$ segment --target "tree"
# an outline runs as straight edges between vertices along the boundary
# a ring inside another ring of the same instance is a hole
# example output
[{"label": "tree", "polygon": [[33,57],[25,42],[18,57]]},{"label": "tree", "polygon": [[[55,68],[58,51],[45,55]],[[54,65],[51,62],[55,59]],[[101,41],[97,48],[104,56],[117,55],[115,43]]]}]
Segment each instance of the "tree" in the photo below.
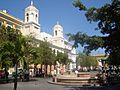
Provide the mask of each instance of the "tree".
[{"label": "tree", "polygon": [[67,53],[57,52],[56,61],[57,61],[61,64],[66,65],[70,62],[72,61],[68,59],[68,57]]},{"label": "tree", "polygon": [[[21,59],[23,66],[22,64],[23,68],[23,69],[27,69],[28,70],[29,69],[29,65],[32,64],[34,64],[38,56],[37,53],[38,53],[37,50],[38,48],[33,46],[32,44],[33,44],[32,40],[33,41],[31,37],[23,37],[22,40],[24,43],[22,47],[22,52],[23,56],[22,61]],[[36,50],[36,48],[37,48],[37,49]]]},{"label": "tree", "polygon": [[96,30],[100,30],[100,32],[104,35],[102,36],[89,36],[83,33],[79,32],[76,34],[69,34],[70,38],[70,40],[71,40],[75,41],[74,46],[77,47],[79,43],[80,44],[85,47],[84,52],[85,50],[88,54],[89,53],[93,50],[97,50],[99,48],[104,48],[107,55],[108,53],[109,55],[109,59],[110,57],[111,64],[116,65],[120,65],[120,59],[119,61],[120,57],[119,53],[120,51],[120,37],[119,39],[120,31],[120,19],[119,21],[120,15],[120,0],[111,0],[111,3],[109,4],[104,5],[100,8],[94,8],[96,7],[89,8],[85,7],[80,0],[75,0],[75,2],[73,4],[74,6],[79,8],[79,10],[82,10],[86,12],[85,15],[88,21],[90,22],[94,22],[98,23],[98,28],[97,26]]},{"label": "tree", "polygon": [[[20,57],[19,56],[20,52],[19,54],[20,51],[18,51],[19,49],[19,47],[16,47],[20,44],[16,42],[18,42],[18,37],[21,36],[18,30],[17,32],[16,30],[9,27],[2,26],[0,29],[1,29],[1,33],[0,34],[2,35],[1,40],[1,47],[0,52],[1,50],[0,54],[2,63],[6,64],[5,65],[6,67],[7,63],[4,62],[11,61],[12,61],[12,62],[16,67],[16,74],[17,72],[17,64],[18,62]],[[18,89],[17,88],[17,74],[15,77],[14,88],[14,90]]]},{"label": "tree", "polygon": [[[4,47],[1,46],[0,48],[0,65],[1,65],[1,68],[5,68],[5,72],[7,72],[8,68],[11,66],[12,63],[11,58],[7,56],[10,56],[10,53],[7,51],[8,48],[7,48],[7,45],[5,45]],[[7,74],[5,74],[5,78],[7,83],[8,82],[8,75]],[[3,48],[5,48],[3,49]]]},{"label": "tree", "polygon": [[[36,40],[34,37],[33,41],[33,45],[35,46],[34,48],[36,49],[37,56],[38,56],[34,62],[35,66],[34,70],[35,69],[36,71],[36,66],[39,64],[45,65],[45,69],[44,67],[45,73],[45,77],[47,74],[47,66],[49,65],[53,65],[55,61],[55,54],[50,47],[50,44],[48,42],[44,41]],[[36,47],[34,44],[38,45]]]},{"label": "tree", "polygon": [[96,67],[98,64],[96,58],[92,56],[88,55],[87,55],[84,53],[79,53],[79,57],[78,55],[76,62],[78,67],[80,64],[80,66],[85,67],[92,67],[90,66]]},{"label": "tree", "polygon": [[25,58],[26,57],[30,54],[32,54],[31,51],[31,45],[26,38],[27,37],[22,36],[21,32],[18,30],[12,28],[8,26],[9,27],[2,26],[1,28],[0,26],[1,32],[0,30],[1,38],[0,36],[1,41],[0,46],[1,47],[0,50],[0,57],[1,63],[5,65],[5,66],[9,64],[7,62],[13,63],[12,64],[15,68],[16,73],[15,75],[14,86],[14,90],[18,89],[17,88],[17,68],[21,60],[24,60],[24,63],[25,61],[26,63]]},{"label": "tree", "polygon": [[53,59],[54,55],[54,54],[52,50],[49,46],[49,43],[47,42],[42,43],[40,46],[42,46],[42,64],[46,65],[45,66],[44,70],[45,68],[45,75],[47,75],[47,67],[48,65],[52,65],[54,62],[54,57]]}]

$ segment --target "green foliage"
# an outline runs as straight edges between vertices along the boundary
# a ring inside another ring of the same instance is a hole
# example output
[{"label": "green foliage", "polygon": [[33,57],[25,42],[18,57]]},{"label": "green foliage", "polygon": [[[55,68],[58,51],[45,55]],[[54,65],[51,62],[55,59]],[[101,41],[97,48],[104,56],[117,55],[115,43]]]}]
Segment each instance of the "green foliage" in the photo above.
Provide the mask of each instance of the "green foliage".
[{"label": "green foliage", "polygon": [[[54,64],[55,60],[55,55],[54,51],[52,51],[51,47],[50,49],[50,44],[48,42],[44,42],[36,39],[34,38],[33,37],[32,44],[33,45],[36,52],[36,56],[37,54],[36,58],[37,57],[35,61],[34,59],[34,63],[37,65],[38,64],[48,64],[46,65],[51,64],[49,65],[53,64]],[[36,47],[36,45],[37,45],[37,46]]]},{"label": "green foliage", "polygon": [[79,7],[79,10],[87,10],[87,8],[79,1],[81,0],[75,0],[73,3],[73,4],[75,7]]},{"label": "green foliage", "polygon": [[69,40],[72,41],[74,41],[74,43],[73,47],[78,47],[79,45],[80,44],[83,48],[84,46],[84,53],[90,54],[89,53],[93,50],[97,50],[100,46],[102,49],[104,41],[103,40],[100,36],[88,36],[88,35],[84,33],[79,32],[75,34],[66,34],[69,36]]},{"label": "green foliage", "polygon": [[83,54],[85,53],[80,53],[79,56],[78,55],[76,62],[78,67],[79,65],[83,67],[97,66],[98,65],[97,60],[95,57],[89,55]]},{"label": "green foliage", "polygon": [[84,10],[86,12],[85,15],[88,21],[90,22],[94,22],[98,23],[97,31],[98,30],[104,35],[102,36],[89,36],[85,34],[83,34],[79,32],[78,33],[74,35],[73,33],[73,35],[69,34],[71,40],[75,41],[74,46],[78,47],[78,44],[81,44],[84,48],[85,46],[85,51],[89,53],[93,50],[95,50],[99,48],[100,46],[100,48],[104,48],[106,53],[107,53],[111,56],[109,57],[112,65],[112,63],[116,65],[118,64],[119,66],[120,64],[119,60],[120,56],[120,55],[118,55],[120,51],[120,37],[119,39],[120,31],[120,19],[119,21],[120,17],[120,0],[111,0],[111,3],[110,4],[106,4],[101,7],[102,8],[97,8],[93,7],[88,9],[84,9],[85,6],[79,1],[81,0],[76,0],[74,4],[73,4],[74,6],[79,8],[79,10]]},{"label": "green foliage", "polygon": [[[19,55],[21,55],[22,56],[20,62],[21,62],[24,69],[28,69],[30,64],[33,64],[37,56],[36,54],[37,54],[36,50],[35,49],[32,45],[31,43],[32,41],[30,37],[25,37],[21,36],[23,37],[19,38],[18,43],[15,44],[19,45],[17,47],[19,48],[18,52],[19,50]],[[21,51],[21,52],[20,53],[20,51]]]},{"label": "green foliage", "polygon": [[50,48],[50,44],[48,42],[44,42],[42,41],[36,40],[36,42],[35,41],[34,39],[34,43],[37,43],[39,46],[40,47],[34,47],[36,48],[37,56],[38,56],[36,60],[35,61],[36,64],[40,64],[38,63],[48,65],[56,64],[56,60],[57,61],[62,64],[66,64],[71,60],[68,59],[68,55],[65,53],[57,52],[57,56],[55,53],[55,50],[53,50]]},{"label": "green foliage", "polygon": [[57,51],[56,61],[57,61],[62,64],[66,65],[70,62],[72,61],[68,59],[68,55],[66,53],[58,52]]},{"label": "green foliage", "polygon": [[52,50],[49,46],[49,43],[47,42],[42,42],[40,45],[42,53],[41,52],[42,63],[46,65],[51,64],[54,62],[53,59],[54,61],[53,56]]},{"label": "green foliage", "polygon": [[6,63],[6,65],[10,65],[12,61],[13,62],[17,62],[17,60],[12,60],[18,57],[17,54],[15,57],[15,51],[16,49],[17,51],[17,46],[15,50],[16,43],[16,42],[18,38],[21,34],[19,31],[15,31],[15,30],[9,27],[1,26],[0,29],[0,35],[1,33],[0,41],[1,39],[0,46],[0,58],[1,62],[3,65],[3,67]]},{"label": "green foliage", "polygon": [[0,58],[1,64],[3,64],[10,65],[8,64],[15,66],[13,65],[17,64],[22,60],[24,60],[25,63],[27,61],[25,61],[26,59],[25,58],[31,54],[32,54],[31,49],[31,44],[30,46],[29,41],[26,37],[22,36],[22,35],[19,30],[14,29],[10,27],[6,27],[2,26],[0,28],[1,29],[0,33],[1,35],[0,40],[1,38],[0,49]]}]

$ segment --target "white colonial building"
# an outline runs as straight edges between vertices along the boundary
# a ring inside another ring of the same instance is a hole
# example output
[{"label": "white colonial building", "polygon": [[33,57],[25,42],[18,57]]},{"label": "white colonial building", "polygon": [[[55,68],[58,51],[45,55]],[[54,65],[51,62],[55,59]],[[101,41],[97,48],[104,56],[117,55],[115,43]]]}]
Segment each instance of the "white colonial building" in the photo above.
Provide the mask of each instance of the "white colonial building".
[{"label": "white colonial building", "polygon": [[59,22],[56,23],[53,28],[53,35],[51,35],[45,32],[41,32],[41,26],[39,22],[40,18],[39,14],[39,10],[35,7],[32,1],[31,0],[31,4],[26,8],[25,7],[24,21],[18,19],[12,16],[5,12],[1,11],[0,12],[0,17],[1,15],[0,19],[2,22],[2,23],[13,26],[14,27],[19,28],[21,30],[22,34],[26,36],[27,35],[31,35],[37,39],[40,40],[44,41],[45,40],[50,43],[50,47],[51,47],[53,51],[54,49],[57,54],[57,51],[61,52],[65,53],[64,52],[68,53],[69,59],[71,59],[73,61],[70,65],[69,69],[77,68],[76,67],[76,49],[72,48],[72,44],[69,43],[64,37],[63,30],[64,30],[62,26],[59,23]]}]

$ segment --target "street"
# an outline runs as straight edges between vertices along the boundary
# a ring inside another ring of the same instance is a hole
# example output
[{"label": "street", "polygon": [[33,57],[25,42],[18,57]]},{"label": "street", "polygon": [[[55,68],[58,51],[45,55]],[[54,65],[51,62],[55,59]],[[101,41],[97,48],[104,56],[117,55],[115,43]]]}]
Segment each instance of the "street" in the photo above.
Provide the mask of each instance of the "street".
[{"label": "street", "polygon": [[[82,87],[80,87],[76,86],[78,87],[74,86],[63,86],[59,85],[49,84],[47,81],[51,79],[37,78],[35,78],[34,80],[27,82],[18,82],[18,86],[17,90],[120,90],[120,87],[119,86],[115,87],[117,86],[114,86],[110,87],[112,86],[106,87],[84,87],[86,86]],[[13,83],[8,83],[6,84],[0,84],[0,90],[13,90]]]}]

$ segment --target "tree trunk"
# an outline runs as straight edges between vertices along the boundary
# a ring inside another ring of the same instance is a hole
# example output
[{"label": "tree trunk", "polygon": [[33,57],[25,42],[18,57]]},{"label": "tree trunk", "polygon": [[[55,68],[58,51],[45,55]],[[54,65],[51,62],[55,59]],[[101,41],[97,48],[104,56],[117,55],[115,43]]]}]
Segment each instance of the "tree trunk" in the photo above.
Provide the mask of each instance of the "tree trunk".
[{"label": "tree trunk", "polygon": [[36,77],[37,68],[37,64],[34,64],[34,76]]},{"label": "tree trunk", "polygon": [[48,65],[46,63],[45,68],[45,78],[47,75],[47,69]]},{"label": "tree trunk", "polygon": [[50,75],[52,75],[51,71],[52,71],[51,65],[52,66],[50,63]]},{"label": "tree trunk", "polygon": [[7,84],[8,82],[8,75],[7,70],[7,66],[5,64],[5,78]]},{"label": "tree trunk", "polygon": [[15,64],[15,73],[14,82],[14,86],[13,90],[17,90],[17,64]]}]

